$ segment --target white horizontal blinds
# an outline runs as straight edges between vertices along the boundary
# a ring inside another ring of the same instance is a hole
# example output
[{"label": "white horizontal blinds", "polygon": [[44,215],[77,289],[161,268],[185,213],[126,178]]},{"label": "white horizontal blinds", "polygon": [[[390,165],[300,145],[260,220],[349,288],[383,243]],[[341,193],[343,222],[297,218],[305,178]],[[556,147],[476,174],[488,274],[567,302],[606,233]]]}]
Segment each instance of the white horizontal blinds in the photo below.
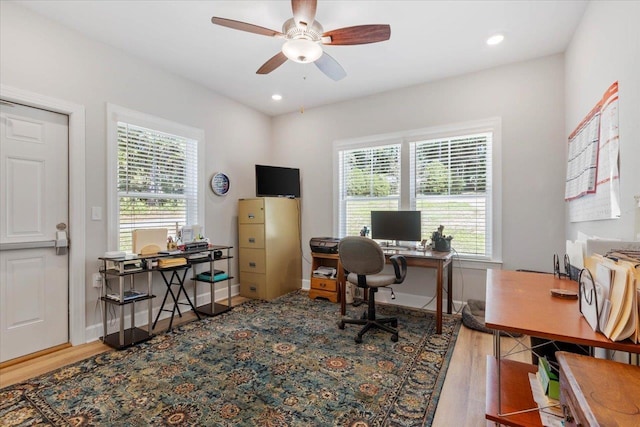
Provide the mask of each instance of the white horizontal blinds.
[{"label": "white horizontal blinds", "polygon": [[185,225],[197,223],[197,141],[121,122],[117,122],[118,154],[117,184],[119,204],[119,250],[132,251],[132,230],[143,228],[168,228],[170,236],[175,236],[176,229]]},{"label": "white horizontal blinds", "polygon": [[414,196],[415,210],[422,210],[422,225],[423,235],[428,236],[441,225],[445,226],[445,234],[454,236],[452,245],[460,255],[470,257],[489,258],[491,254],[491,237],[489,215],[491,204],[490,172],[491,168],[491,133],[478,134],[416,142],[412,144],[412,156],[415,184]]},{"label": "white horizontal blinds", "polygon": [[340,236],[358,235],[363,226],[370,228],[370,211],[375,210],[398,210],[400,203],[400,144],[388,145],[339,151],[339,183],[340,187],[339,228]]}]

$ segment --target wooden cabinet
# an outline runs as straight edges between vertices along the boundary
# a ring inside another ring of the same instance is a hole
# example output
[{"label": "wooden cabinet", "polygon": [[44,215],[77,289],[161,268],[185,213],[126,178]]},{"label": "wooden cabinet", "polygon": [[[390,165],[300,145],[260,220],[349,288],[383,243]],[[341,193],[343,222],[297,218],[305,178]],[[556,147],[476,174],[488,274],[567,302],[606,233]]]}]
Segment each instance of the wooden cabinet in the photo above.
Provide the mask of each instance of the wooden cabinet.
[{"label": "wooden cabinet", "polygon": [[240,199],[238,207],[238,223],[240,295],[244,297],[270,300],[301,287],[301,257],[299,201],[296,199],[269,197]]},{"label": "wooden cabinet", "polygon": [[[331,301],[336,303],[340,301],[341,288],[345,283],[344,272],[338,254],[314,253],[312,254],[312,262],[309,297],[313,299],[319,297],[326,298]],[[313,274],[318,268],[323,266],[336,269],[336,277],[319,277]]]},{"label": "wooden cabinet", "polygon": [[609,360],[600,359],[564,352],[556,353],[560,369],[560,400],[571,415],[564,425],[571,426],[639,426],[640,422],[640,367]]}]

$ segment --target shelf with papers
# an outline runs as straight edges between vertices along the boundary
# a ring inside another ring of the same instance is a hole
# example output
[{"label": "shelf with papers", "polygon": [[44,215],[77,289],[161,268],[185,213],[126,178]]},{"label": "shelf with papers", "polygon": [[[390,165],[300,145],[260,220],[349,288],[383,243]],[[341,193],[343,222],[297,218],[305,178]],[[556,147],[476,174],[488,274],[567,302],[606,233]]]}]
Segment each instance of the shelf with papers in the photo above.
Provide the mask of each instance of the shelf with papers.
[{"label": "shelf with papers", "polygon": [[[151,325],[152,301],[155,297],[152,293],[152,286],[151,271],[141,269],[141,260],[137,259],[130,260],[125,258],[118,259],[106,258],[100,258],[103,266],[99,269],[103,279],[100,299],[103,305],[103,334],[101,338],[104,343],[116,349],[123,349],[150,339],[154,335],[149,331],[138,328],[135,323],[136,303],[146,301],[146,308],[148,315],[148,325]],[[118,331],[108,334],[107,325],[108,306],[115,306],[118,319]],[[127,329],[125,326],[125,307],[130,307],[131,324]],[[135,279],[146,272],[146,284],[141,287]],[[109,280],[118,281],[115,289],[109,293]]]},{"label": "shelf with papers", "polygon": [[[137,327],[135,317],[137,304],[144,302],[148,318],[148,325],[154,325],[152,314],[153,310],[152,301],[156,296],[152,294],[152,276],[154,272],[164,275],[174,272],[187,270],[195,266],[206,263],[213,269],[214,261],[227,260],[228,270],[230,266],[229,246],[209,245],[208,248],[198,248],[193,250],[114,258],[100,257],[101,264],[100,271],[103,278],[103,284],[100,299],[103,305],[103,334],[101,338],[104,343],[117,349],[123,349],[147,340],[154,336],[151,332]],[[231,304],[230,279],[228,275],[225,279],[215,277],[211,283],[213,299],[214,283],[227,279],[228,299],[227,305],[214,302],[197,307],[195,297],[193,303],[197,314],[216,315],[230,310]],[[113,316],[112,311],[106,308],[115,305],[118,330],[111,334],[107,329],[109,316]],[[178,285],[184,290],[182,280],[174,281],[164,280],[167,287]],[[129,305],[131,324],[125,327],[125,310]],[[118,282],[109,290],[109,280]],[[137,283],[136,278],[144,278],[145,284]],[[173,310],[164,310],[164,301],[160,311],[171,311],[173,320]],[[221,253],[224,255],[215,257]]]}]

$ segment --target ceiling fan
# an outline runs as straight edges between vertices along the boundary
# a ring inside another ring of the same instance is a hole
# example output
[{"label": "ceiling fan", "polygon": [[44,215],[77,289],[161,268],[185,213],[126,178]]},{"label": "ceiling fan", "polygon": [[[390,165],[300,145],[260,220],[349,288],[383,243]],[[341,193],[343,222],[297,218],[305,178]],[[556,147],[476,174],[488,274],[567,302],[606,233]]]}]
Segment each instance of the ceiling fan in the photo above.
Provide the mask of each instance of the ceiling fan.
[{"label": "ceiling fan", "polygon": [[283,23],[282,32],[243,22],[214,16],[211,20],[213,24],[224,26],[230,28],[266,36],[286,39],[281,51],[268,60],[257,70],[256,74],[268,74],[277,68],[289,59],[301,63],[314,63],[326,75],[336,81],[340,80],[345,77],[346,73],[340,64],[323,50],[321,45],[353,45],[373,43],[384,41],[390,39],[390,26],[373,24],[348,27],[325,32],[321,24],[315,20],[317,0],[291,0],[293,17]]}]

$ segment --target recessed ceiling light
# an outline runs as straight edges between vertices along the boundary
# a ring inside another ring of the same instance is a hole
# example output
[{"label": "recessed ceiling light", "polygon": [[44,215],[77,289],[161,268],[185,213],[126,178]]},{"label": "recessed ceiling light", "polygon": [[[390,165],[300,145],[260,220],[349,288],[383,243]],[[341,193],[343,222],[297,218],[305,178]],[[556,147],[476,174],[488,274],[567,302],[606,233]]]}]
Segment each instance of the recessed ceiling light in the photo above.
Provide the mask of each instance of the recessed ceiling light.
[{"label": "recessed ceiling light", "polygon": [[489,45],[496,45],[501,43],[504,39],[504,35],[502,34],[495,34],[487,39],[486,43]]},{"label": "recessed ceiling light", "polygon": [[278,94],[273,94],[271,98],[273,99],[271,100],[278,101],[282,100],[282,95]]}]

